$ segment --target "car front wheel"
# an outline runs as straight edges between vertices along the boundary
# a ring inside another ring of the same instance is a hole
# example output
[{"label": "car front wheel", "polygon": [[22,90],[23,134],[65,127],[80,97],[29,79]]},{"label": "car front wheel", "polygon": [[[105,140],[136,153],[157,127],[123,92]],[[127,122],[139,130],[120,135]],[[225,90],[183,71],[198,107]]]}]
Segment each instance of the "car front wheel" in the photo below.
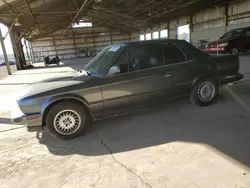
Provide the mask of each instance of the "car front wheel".
[{"label": "car front wheel", "polygon": [[71,139],[79,136],[85,133],[87,129],[89,120],[84,108],[80,105],[76,103],[70,102],[61,102],[52,107],[47,116],[46,121],[46,125],[51,136],[61,139]]},{"label": "car front wheel", "polygon": [[200,80],[193,88],[190,97],[190,101],[193,105],[194,104],[201,106],[207,106],[213,103],[217,99],[218,93],[218,84],[216,79],[210,78]]}]

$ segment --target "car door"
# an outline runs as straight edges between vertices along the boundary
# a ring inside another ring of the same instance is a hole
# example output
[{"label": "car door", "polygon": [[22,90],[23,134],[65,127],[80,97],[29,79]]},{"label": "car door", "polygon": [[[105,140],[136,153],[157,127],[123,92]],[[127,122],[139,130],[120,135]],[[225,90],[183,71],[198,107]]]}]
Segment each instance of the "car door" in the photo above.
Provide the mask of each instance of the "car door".
[{"label": "car door", "polygon": [[168,79],[164,75],[166,71],[164,64],[162,50],[162,43],[158,42],[159,43],[146,45],[142,43],[143,44],[134,44],[133,46],[129,46],[114,63],[113,66],[119,66],[121,71],[120,74],[115,75],[111,76],[108,75],[102,79],[102,88],[104,104],[104,111],[111,113],[115,113],[128,112],[129,108],[136,109],[153,104],[157,102],[161,101],[161,98],[167,96],[163,91],[168,85]]},{"label": "car door", "polygon": [[192,87],[192,78],[190,77],[190,73],[192,70],[192,60],[187,60],[186,56],[185,55],[178,47],[171,43],[165,43],[164,46],[164,55],[166,67],[165,70],[166,70],[165,77],[167,77],[168,84],[169,88],[166,88],[166,93],[172,97],[183,95],[189,93]]}]

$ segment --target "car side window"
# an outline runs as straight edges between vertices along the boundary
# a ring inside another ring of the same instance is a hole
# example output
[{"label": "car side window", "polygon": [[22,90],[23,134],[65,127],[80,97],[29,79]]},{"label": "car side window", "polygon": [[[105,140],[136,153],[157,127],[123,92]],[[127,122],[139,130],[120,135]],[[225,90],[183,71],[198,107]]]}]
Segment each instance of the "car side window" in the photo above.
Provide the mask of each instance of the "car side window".
[{"label": "car side window", "polygon": [[148,69],[156,67],[163,65],[162,48],[162,46],[158,44],[149,44],[147,45],[143,44],[139,44],[135,46],[131,46],[130,49],[129,54],[130,52],[130,57],[129,68],[131,72],[141,70]]},{"label": "car side window", "polygon": [[128,66],[129,60],[128,51],[126,48],[116,60],[114,64],[113,63],[112,67],[114,66],[118,66],[120,70],[121,71],[117,74],[123,74],[128,72]]},{"label": "car side window", "polygon": [[166,65],[173,64],[177,63],[184,62],[186,59],[183,53],[174,45],[170,43],[164,45],[164,51],[165,63]]},{"label": "car side window", "polygon": [[246,37],[250,37],[250,29],[247,29],[246,32]]}]

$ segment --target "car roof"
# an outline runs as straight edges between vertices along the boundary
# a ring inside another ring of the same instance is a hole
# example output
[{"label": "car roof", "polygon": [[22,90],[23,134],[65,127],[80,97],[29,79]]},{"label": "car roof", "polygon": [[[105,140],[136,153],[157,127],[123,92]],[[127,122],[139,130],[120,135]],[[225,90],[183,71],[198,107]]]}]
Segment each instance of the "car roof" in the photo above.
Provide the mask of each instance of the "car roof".
[{"label": "car roof", "polygon": [[155,39],[157,40],[152,40],[136,41],[132,42],[120,43],[123,44],[129,45],[142,44],[153,44],[160,43],[164,43],[168,42],[176,44],[175,43],[183,42],[187,42],[185,40],[169,39]]},{"label": "car roof", "polygon": [[242,27],[240,28],[236,28],[229,31],[230,32],[240,30],[250,29],[250,27]]}]

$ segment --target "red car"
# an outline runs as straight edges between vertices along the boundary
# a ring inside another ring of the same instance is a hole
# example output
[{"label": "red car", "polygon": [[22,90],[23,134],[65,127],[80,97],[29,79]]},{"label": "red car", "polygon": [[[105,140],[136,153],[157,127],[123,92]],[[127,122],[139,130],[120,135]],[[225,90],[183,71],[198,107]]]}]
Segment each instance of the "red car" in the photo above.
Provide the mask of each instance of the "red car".
[{"label": "red car", "polygon": [[245,52],[249,50],[250,48],[250,27],[245,27],[247,28],[242,28],[234,29],[226,33],[221,37],[220,37],[218,41],[211,42],[207,44],[205,48],[205,52],[210,53],[229,53],[233,55],[237,55],[241,52]]}]

